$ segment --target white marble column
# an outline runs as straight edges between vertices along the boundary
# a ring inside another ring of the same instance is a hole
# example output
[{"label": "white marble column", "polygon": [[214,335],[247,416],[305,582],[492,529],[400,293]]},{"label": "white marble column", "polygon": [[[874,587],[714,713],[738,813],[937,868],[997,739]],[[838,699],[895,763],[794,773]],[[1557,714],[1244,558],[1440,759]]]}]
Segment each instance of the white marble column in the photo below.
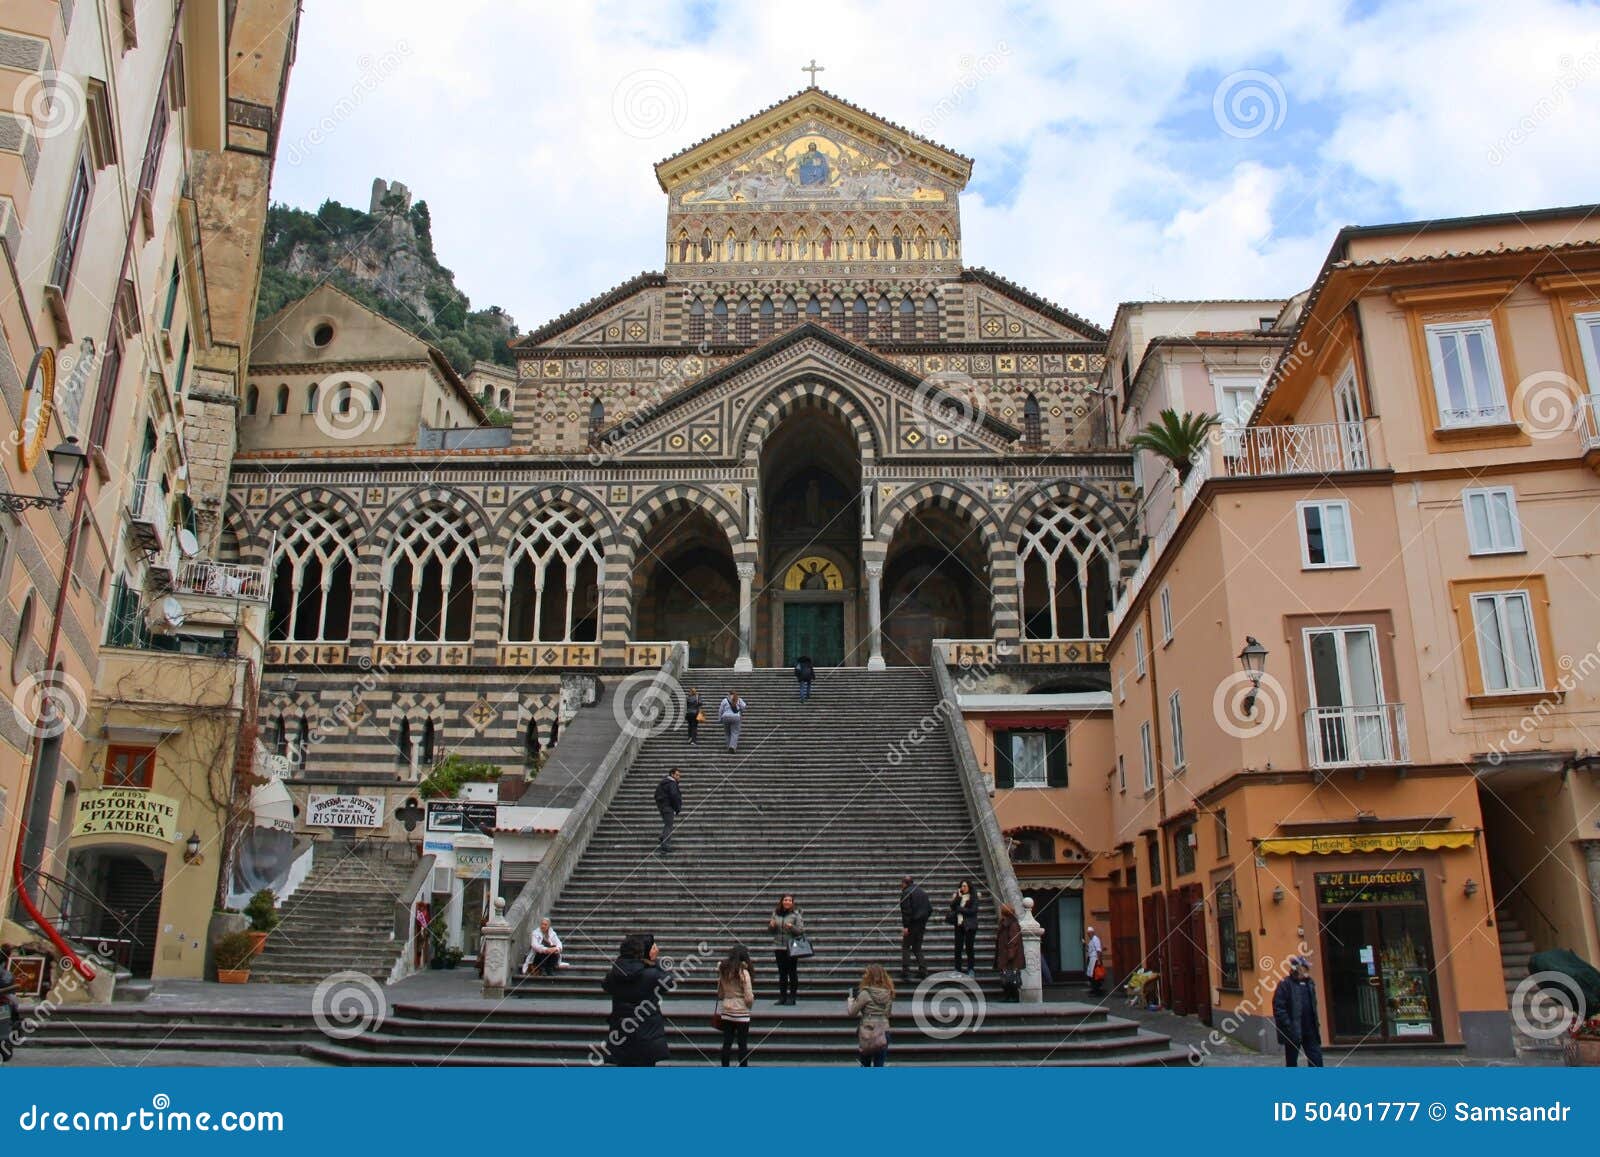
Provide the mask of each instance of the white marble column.
[{"label": "white marble column", "polygon": [[752,649],[752,621],[753,617],[752,588],[755,567],[753,563],[739,563],[736,568],[739,579],[739,654],[734,665],[736,671],[747,672],[753,670]]},{"label": "white marble column", "polygon": [[880,562],[867,562],[865,567],[868,578],[868,627],[870,654],[867,666],[869,670],[886,670],[886,665],[882,654],[881,633],[881,581],[884,565]]},{"label": "white marble column", "polygon": [[483,992],[485,997],[498,999],[504,995],[512,974],[511,945],[513,930],[505,916],[506,905],[503,898],[495,897],[492,916],[481,931],[480,950],[484,957]]},{"label": "white marble column", "polygon": [[1043,929],[1033,915],[1034,900],[1030,897],[1023,897],[1022,910],[1018,917],[1023,939],[1025,958],[1020,994],[1023,1002],[1040,1002],[1044,1000],[1041,960]]}]

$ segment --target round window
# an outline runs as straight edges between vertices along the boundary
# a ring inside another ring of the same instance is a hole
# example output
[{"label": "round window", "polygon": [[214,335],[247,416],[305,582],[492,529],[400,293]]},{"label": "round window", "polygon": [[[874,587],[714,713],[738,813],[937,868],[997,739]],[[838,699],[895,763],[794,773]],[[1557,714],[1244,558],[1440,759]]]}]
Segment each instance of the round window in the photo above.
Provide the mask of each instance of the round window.
[{"label": "round window", "polygon": [[312,332],[312,341],[315,346],[320,347],[326,346],[332,341],[334,334],[334,329],[331,323],[325,322],[317,324]]}]

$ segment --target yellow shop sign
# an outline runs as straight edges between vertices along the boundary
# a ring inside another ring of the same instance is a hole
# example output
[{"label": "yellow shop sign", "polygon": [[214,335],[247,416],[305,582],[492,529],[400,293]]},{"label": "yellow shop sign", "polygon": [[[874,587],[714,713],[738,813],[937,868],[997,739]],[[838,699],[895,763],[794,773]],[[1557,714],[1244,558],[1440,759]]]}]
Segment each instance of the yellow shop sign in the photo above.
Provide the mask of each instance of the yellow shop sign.
[{"label": "yellow shop sign", "polygon": [[1299,855],[1312,854],[1341,854],[1414,851],[1473,847],[1477,833],[1472,829],[1421,832],[1385,832],[1339,835],[1271,838],[1259,840],[1256,850],[1261,854]]},{"label": "yellow shop sign", "polygon": [[177,838],[178,801],[170,797],[138,789],[117,788],[85,791],[81,793],[73,832],[74,836],[97,836],[106,835],[137,836],[170,843]]}]

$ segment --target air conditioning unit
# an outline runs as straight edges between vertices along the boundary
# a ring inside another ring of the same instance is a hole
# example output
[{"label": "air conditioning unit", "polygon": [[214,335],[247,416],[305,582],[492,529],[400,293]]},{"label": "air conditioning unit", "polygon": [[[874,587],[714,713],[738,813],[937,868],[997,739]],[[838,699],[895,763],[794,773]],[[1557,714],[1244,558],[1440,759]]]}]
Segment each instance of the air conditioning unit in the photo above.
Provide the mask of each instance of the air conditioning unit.
[{"label": "air conditioning unit", "polygon": [[432,893],[441,894],[448,895],[453,891],[453,869],[447,866],[436,866],[433,871]]}]

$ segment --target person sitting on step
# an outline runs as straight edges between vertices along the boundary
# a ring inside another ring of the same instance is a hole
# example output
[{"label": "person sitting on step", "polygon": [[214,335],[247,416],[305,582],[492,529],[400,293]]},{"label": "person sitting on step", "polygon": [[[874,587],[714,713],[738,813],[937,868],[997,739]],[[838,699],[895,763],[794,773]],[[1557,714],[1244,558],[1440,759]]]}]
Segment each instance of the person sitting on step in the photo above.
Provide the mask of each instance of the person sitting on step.
[{"label": "person sitting on step", "polygon": [[523,963],[522,973],[527,976],[545,975],[560,967],[568,967],[561,961],[562,945],[560,939],[554,931],[550,919],[546,917],[541,919],[539,926],[532,934],[530,949]]}]

